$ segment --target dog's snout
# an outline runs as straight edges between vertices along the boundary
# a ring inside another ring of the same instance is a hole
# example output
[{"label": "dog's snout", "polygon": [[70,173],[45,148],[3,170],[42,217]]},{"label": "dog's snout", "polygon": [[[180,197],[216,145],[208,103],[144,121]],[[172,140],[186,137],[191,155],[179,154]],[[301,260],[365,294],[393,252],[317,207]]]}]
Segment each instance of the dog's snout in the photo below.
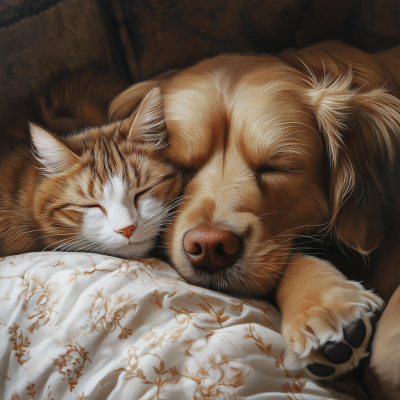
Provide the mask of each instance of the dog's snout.
[{"label": "dog's snout", "polygon": [[239,255],[240,241],[238,236],[231,232],[224,230],[217,229],[197,228],[187,233],[184,238],[184,248],[191,263],[194,267],[208,270],[211,273],[221,269],[227,268],[233,265],[236,261]]}]

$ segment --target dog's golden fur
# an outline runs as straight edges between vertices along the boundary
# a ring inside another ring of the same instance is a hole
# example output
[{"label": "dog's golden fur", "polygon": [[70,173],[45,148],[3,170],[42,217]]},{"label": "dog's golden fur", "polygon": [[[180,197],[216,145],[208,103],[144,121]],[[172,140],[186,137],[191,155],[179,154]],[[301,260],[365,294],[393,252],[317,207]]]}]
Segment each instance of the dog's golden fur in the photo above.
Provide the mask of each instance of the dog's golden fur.
[{"label": "dog's golden fur", "polygon": [[[375,56],[336,42],[328,42],[299,51],[289,50],[277,57],[248,57],[226,55],[203,61],[195,66],[159,79],[166,95],[164,104],[170,145],[166,153],[172,161],[193,175],[183,194],[190,199],[178,208],[179,213],[166,234],[165,243],[172,261],[180,273],[191,282],[213,288],[251,294],[261,294],[277,288],[276,297],[283,314],[283,334],[294,359],[303,363],[322,362],[318,347],[330,340],[342,340],[342,327],[356,318],[362,318],[366,324],[368,333],[363,343],[346,365],[335,366],[337,375],[353,367],[365,353],[371,327],[369,320],[371,313],[382,305],[381,299],[349,280],[327,262],[300,255],[293,256],[292,244],[295,237],[317,232],[330,232],[348,246],[365,255],[385,244],[398,217],[400,133],[400,47]],[[235,266],[211,276],[192,267],[183,249],[183,237],[189,231],[200,226],[230,230],[243,239],[242,254]],[[132,110],[153,81],[146,81],[130,88],[113,101],[110,112],[114,117],[122,117]],[[399,278],[388,291],[383,284],[376,290],[387,299],[399,283]]]}]

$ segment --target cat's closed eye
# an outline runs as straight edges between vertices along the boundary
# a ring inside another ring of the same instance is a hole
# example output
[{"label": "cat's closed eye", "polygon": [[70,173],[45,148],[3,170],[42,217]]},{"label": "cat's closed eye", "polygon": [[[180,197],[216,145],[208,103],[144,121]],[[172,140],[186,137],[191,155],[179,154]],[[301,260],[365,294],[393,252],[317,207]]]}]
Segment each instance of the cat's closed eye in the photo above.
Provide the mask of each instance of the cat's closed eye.
[{"label": "cat's closed eye", "polygon": [[[107,119],[106,104],[113,95],[107,94],[104,101],[97,103],[97,94],[104,95],[113,84],[113,78],[98,78],[91,73],[74,75],[54,85],[36,98],[35,112],[25,114],[34,120],[29,125],[31,143],[27,142],[11,152],[5,150],[0,158],[0,186],[8,190],[0,190],[0,204],[19,204],[21,207],[10,208],[0,214],[0,252],[1,256],[46,249],[95,252],[126,258],[143,257],[155,245],[155,241],[175,199],[180,193],[183,182],[160,150],[168,145],[168,138],[163,111],[163,98],[161,88],[156,85],[143,98],[136,110],[124,120],[100,126]],[[10,171],[15,171],[23,177],[17,186],[10,179]],[[14,138],[14,131],[19,125],[7,127]],[[64,116],[78,116],[67,123]],[[35,121],[43,121],[44,126],[35,125]],[[36,115],[36,111],[45,110],[40,115]],[[54,127],[54,132],[48,131],[49,127]],[[17,132],[25,137],[27,132]],[[114,94],[119,93],[116,85]],[[170,179],[169,183],[159,184]],[[29,226],[30,231],[24,231]],[[66,133],[74,131],[72,135]]]},{"label": "cat's closed eye", "polygon": [[67,210],[79,211],[79,209],[83,209],[96,208],[100,209],[106,216],[107,214],[107,210],[101,205],[97,203],[89,204],[76,204],[69,203],[61,205],[55,208],[56,211]]},{"label": "cat's closed eye", "polygon": [[146,188],[140,191],[135,194],[134,203],[134,204],[137,209],[138,202],[142,197],[145,194],[151,190],[156,185],[152,185],[152,186]]},{"label": "cat's closed eye", "polygon": [[96,204],[81,205],[77,205],[80,207],[85,208],[98,208],[106,215],[107,215],[107,211],[102,205],[96,203]]}]

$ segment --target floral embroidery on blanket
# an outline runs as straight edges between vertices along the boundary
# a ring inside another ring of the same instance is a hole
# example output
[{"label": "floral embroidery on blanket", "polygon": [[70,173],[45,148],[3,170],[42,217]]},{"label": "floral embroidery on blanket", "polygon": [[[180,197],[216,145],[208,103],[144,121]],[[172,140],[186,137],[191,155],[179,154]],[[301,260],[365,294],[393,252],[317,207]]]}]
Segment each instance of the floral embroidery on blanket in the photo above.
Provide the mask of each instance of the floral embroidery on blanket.
[{"label": "floral embroidery on blanket", "polygon": [[105,398],[109,400],[131,399],[173,400],[180,398],[199,400],[225,400],[265,396],[271,393],[278,399],[302,400],[322,398],[343,400],[351,398],[303,378],[302,370],[287,370],[282,362],[286,347],[279,332],[281,321],[280,313],[266,301],[235,297],[193,286],[185,282],[169,265],[154,259],[144,259],[132,261],[94,254],[49,252],[27,254],[0,259],[0,335],[9,339],[0,341],[0,359],[8,360],[6,368],[0,364],[0,400],[83,400]]},{"label": "floral embroidery on blanket", "polygon": [[120,294],[107,296],[102,294],[104,288],[98,289],[95,295],[91,295],[94,299],[91,306],[89,315],[90,317],[89,323],[83,327],[88,334],[95,331],[100,332],[112,332],[119,328],[120,330],[119,339],[127,339],[132,333],[132,329],[122,326],[121,322],[128,313],[136,310],[138,304],[135,304],[136,298],[129,294]]},{"label": "floral embroidery on blanket", "polygon": [[28,337],[24,336],[22,330],[19,331],[20,327],[14,323],[12,327],[9,328],[8,333],[11,335],[9,339],[13,344],[12,349],[14,351],[14,355],[17,359],[17,361],[21,366],[25,363],[30,360],[29,351],[28,349],[31,343],[28,339]]},{"label": "floral embroidery on blanket", "polygon": [[74,345],[70,344],[65,346],[66,349],[65,354],[60,354],[53,362],[58,368],[58,372],[66,378],[68,382],[71,393],[75,387],[78,383],[80,377],[83,375],[82,370],[84,369],[86,361],[92,362],[88,357],[89,352],[88,352],[78,344]]},{"label": "floral embroidery on blanket", "polygon": [[160,396],[163,386],[176,384],[182,379],[188,379],[194,382],[196,386],[193,397],[194,400],[203,400],[219,398],[233,399],[237,398],[239,391],[250,371],[249,367],[235,360],[230,360],[223,354],[214,354],[209,356],[205,363],[197,365],[195,369],[185,366],[182,372],[179,372],[176,366],[166,367],[165,362],[155,353],[147,353],[143,356],[154,356],[159,364],[158,368],[153,366],[155,374],[154,378],[147,378],[142,369],[139,368],[141,359],[137,354],[137,348],[133,347],[128,351],[128,358],[124,359],[128,364],[128,368],[121,368],[116,371],[125,371],[124,379],[128,380],[136,378],[140,380],[143,385],[153,385],[157,388],[155,400],[161,400]]}]

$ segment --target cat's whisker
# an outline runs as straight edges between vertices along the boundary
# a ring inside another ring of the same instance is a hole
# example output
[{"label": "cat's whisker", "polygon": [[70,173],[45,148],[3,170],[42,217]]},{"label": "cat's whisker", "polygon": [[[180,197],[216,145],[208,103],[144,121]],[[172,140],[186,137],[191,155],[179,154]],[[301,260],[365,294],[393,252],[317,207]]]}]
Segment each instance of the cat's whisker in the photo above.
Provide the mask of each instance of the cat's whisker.
[{"label": "cat's whisker", "polygon": [[[117,237],[114,228],[126,223],[126,228],[138,222],[144,226],[137,230],[146,239],[157,237],[165,223],[170,224],[176,214],[174,210],[191,196],[180,196],[185,177],[160,155],[159,150],[167,145],[165,120],[160,87],[154,87],[145,94],[140,113],[134,115],[135,124],[130,117],[123,121],[111,122],[102,126],[81,130],[71,122],[71,131],[65,135],[61,141],[45,128],[55,124],[48,113],[44,112],[40,94],[33,98],[35,110],[43,115],[43,127],[33,124],[29,126],[31,141],[18,147],[15,151],[5,153],[0,164],[25,173],[29,179],[22,179],[17,191],[10,193],[6,191],[0,192],[0,202],[21,205],[19,193],[32,197],[13,215],[15,220],[0,215],[0,236],[1,250],[17,252],[48,250],[99,252],[121,257],[128,257],[148,251],[153,241],[138,246],[122,243],[122,236]],[[118,87],[119,82],[107,75],[98,80],[87,80],[87,76],[73,73],[68,78],[49,86],[47,95],[54,100],[58,98],[65,99],[65,109],[75,115],[76,106],[85,110],[82,116],[87,118],[88,127],[92,124],[91,112],[108,117],[103,113],[110,98],[104,99],[104,88]],[[91,103],[87,114],[85,95],[81,96],[83,89],[96,97],[96,103]],[[137,204],[135,196],[150,189],[149,196],[144,196],[145,200],[154,200]],[[71,87],[79,88],[74,95],[64,97]],[[25,210],[25,204],[32,205],[31,210]],[[6,181],[0,177],[1,182],[8,185]],[[140,211],[140,204],[144,204],[144,209]],[[17,129],[12,124],[8,129]],[[40,219],[44,225],[37,224]],[[27,232],[21,232],[26,226]],[[135,140],[127,139],[134,136]]]},{"label": "cat's whisker", "polygon": [[61,224],[55,223],[51,225],[53,225],[54,226],[63,228],[68,229],[73,229],[73,227]]},{"label": "cat's whisker", "polygon": [[60,245],[53,249],[51,250],[53,251],[57,251],[60,247],[67,248],[67,246],[76,245],[74,244],[83,243],[87,243],[81,239],[74,238],[67,242]]},{"label": "cat's whisker", "polygon": [[43,249],[42,250],[42,251],[46,251],[49,247],[61,242],[66,240],[70,240],[67,238],[51,243],[48,245]]},{"label": "cat's whisker", "polygon": [[34,229],[36,230],[25,231],[24,234],[35,232],[39,232],[42,230],[40,229]]},{"label": "cat's whisker", "polygon": [[55,236],[70,236],[71,234],[72,233],[68,233],[64,234],[54,234],[44,235],[39,237],[35,239],[34,238],[34,242],[38,240],[42,239],[46,237]]},{"label": "cat's whisker", "polygon": [[179,205],[184,204],[185,204],[185,200],[190,199],[194,196],[179,196],[178,198],[174,199],[167,203],[162,207],[171,209],[174,208]]}]

